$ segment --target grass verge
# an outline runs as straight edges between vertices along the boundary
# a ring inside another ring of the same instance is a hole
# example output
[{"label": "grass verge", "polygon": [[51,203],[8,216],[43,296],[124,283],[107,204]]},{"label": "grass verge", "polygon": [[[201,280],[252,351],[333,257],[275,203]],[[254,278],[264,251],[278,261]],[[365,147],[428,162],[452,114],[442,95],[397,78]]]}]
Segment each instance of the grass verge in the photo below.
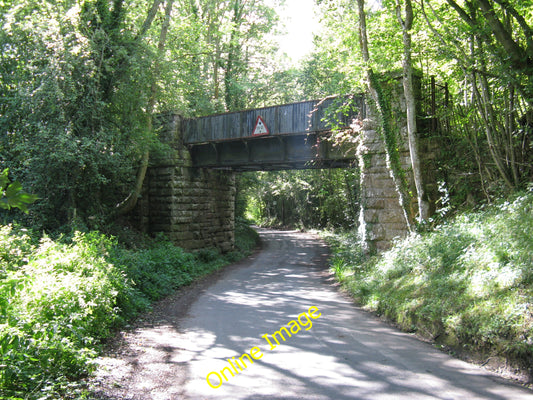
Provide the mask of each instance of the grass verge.
[{"label": "grass verge", "polygon": [[365,308],[391,319],[406,331],[415,332],[456,349],[463,349],[487,359],[496,356],[528,373],[530,380],[533,367],[533,192],[516,196],[513,200],[473,213],[465,214],[436,228],[433,232],[413,235],[399,242],[389,251],[366,260],[353,234],[326,234],[325,238],[333,249],[332,267],[337,278],[359,304]]},{"label": "grass verge", "polygon": [[239,224],[236,229],[236,251],[223,255],[211,248],[190,254],[161,238],[152,242],[148,248],[129,249],[119,244],[115,239],[97,232],[77,233],[69,240],[53,240],[46,237],[39,239],[29,231],[16,225],[0,226],[0,399],[31,399],[84,398],[85,391],[79,380],[91,373],[94,367],[92,361],[97,354],[101,342],[126,321],[149,308],[150,304],[199,278],[241,258],[250,253],[257,246],[258,234],[249,227]]}]

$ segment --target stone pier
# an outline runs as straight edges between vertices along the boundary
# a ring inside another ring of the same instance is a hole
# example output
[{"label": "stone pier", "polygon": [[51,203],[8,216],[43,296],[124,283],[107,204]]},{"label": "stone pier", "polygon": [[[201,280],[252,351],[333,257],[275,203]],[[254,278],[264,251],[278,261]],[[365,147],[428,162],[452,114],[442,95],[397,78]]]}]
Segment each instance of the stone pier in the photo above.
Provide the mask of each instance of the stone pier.
[{"label": "stone pier", "polygon": [[[406,176],[408,188],[406,210],[401,204],[400,197],[391,173],[384,141],[376,120],[369,111],[365,119],[360,122],[361,128],[359,132],[357,154],[360,171],[360,201],[359,234],[368,251],[375,251],[380,252],[390,248],[396,238],[405,238],[409,233],[415,219],[418,215],[417,195],[412,168],[408,143],[406,112],[406,103],[404,98],[401,78],[390,79],[387,87],[392,113],[392,118],[396,135],[397,148],[401,167]],[[436,169],[436,155],[438,151],[438,141],[418,132],[418,151],[420,159],[425,198],[429,205],[431,215],[435,210],[435,203],[438,197],[435,173]],[[420,77],[415,77],[415,90],[420,98]]]},{"label": "stone pier", "polygon": [[[359,138],[358,153],[360,173],[360,204],[359,231],[362,241],[368,246],[368,250],[380,252],[389,248],[395,238],[403,238],[410,232],[405,212],[400,203],[400,198],[387,163],[387,156],[383,139],[378,131],[375,121],[366,118],[362,123],[362,127]],[[407,176],[412,179],[412,172],[409,153],[406,144],[402,141],[399,148],[402,168],[407,172]]]},{"label": "stone pier", "polygon": [[151,156],[151,164],[146,175],[142,196],[137,207],[136,218],[139,226],[145,231],[151,234],[162,233],[172,241],[184,249],[193,250],[208,248],[217,248],[224,252],[232,250],[234,246],[234,226],[235,174],[229,171],[219,171],[193,167],[189,152],[183,144],[181,136],[181,117],[171,114],[161,115],[160,121],[162,128],[159,134],[165,147]]}]

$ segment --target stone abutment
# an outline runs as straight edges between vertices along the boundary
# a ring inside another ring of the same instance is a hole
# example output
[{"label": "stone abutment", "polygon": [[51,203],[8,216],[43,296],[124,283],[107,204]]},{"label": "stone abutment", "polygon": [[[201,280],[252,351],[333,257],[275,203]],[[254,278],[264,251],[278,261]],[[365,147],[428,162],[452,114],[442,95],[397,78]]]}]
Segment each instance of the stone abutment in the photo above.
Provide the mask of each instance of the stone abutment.
[{"label": "stone abutment", "polygon": [[[407,237],[418,213],[417,196],[408,143],[406,107],[401,78],[391,79],[382,89],[387,91],[390,104],[393,129],[395,136],[397,154],[401,169],[404,173],[407,184],[406,202],[402,203],[397,185],[394,180],[385,141],[376,117],[372,115],[371,106],[365,120],[359,122],[360,129],[358,133],[357,150],[358,163],[360,171],[360,201],[359,236],[369,252],[375,251],[381,252],[390,248],[395,239]],[[430,214],[434,213],[438,193],[435,174],[438,151],[438,139],[418,132],[418,147],[424,190],[424,197],[429,205]],[[419,77],[415,81],[420,84]]]},{"label": "stone abutment", "polygon": [[142,193],[134,218],[142,230],[153,235],[161,232],[177,245],[188,250],[196,250],[208,248],[217,248],[224,252],[231,251],[234,246],[234,225],[235,177],[234,172],[212,170],[193,167],[189,153],[182,140],[181,133],[181,117],[171,114],[165,114],[160,117],[161,130],[159,134],[163,147],[151,155],[151,164],[147,172]]}]

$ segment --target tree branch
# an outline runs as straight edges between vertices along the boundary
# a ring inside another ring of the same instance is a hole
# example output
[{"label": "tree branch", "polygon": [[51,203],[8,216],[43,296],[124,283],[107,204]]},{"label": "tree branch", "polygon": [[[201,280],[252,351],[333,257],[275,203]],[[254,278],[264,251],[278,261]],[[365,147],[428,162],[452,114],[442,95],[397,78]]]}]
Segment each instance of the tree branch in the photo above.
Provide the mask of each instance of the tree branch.
[{"label": "tree branch", "polygon": [[471,19],[467,12],[462,8],[453,0],[446,0],[449,5],[456,10],[459,15],[467,24],[473,28],[477,27],[475,21]]},{"label": "tree branch", "polygon": [[[492,6],[488,0],[476,0],[484,14],[485,18],[495,37],[509,54],[514,64],[518,69],[522,69],[528,66],[528,58],[524,49],[516,42],[514,40],[512,36],[506,29],[500,20],[498,19]],[[450,1],[454,0],[447,0]]]},{"label": "tree branch", "polygon": [[493,0],[497,3],[510,14],[515,18],[522,30],[525,36],[527,44],[527,52],[529,57],[533,60],[533,30],[528,24],[523,16],[506,0]]},{"label": "tree branch", "polygon": [[162,2],[162,0],[154,0],[140,31],[139,32],[135,38],[135,41],[142,39],[148,30],[149,30],[156,15],[159,7]]}]

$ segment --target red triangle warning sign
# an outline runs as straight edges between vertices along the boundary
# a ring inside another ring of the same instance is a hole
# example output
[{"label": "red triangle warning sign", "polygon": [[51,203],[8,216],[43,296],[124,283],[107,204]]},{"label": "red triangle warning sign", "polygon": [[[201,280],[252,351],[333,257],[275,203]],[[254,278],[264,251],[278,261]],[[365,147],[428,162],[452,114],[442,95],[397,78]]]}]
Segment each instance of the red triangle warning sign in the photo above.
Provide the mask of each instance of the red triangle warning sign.
[{"label": "red triangle warning sign", "polygon": [[264,121],[261,116],[258,116],[256,120],[255,126],[253,132],[252,131],[252,136],[268,135],[269,133],[268,129]]}]

